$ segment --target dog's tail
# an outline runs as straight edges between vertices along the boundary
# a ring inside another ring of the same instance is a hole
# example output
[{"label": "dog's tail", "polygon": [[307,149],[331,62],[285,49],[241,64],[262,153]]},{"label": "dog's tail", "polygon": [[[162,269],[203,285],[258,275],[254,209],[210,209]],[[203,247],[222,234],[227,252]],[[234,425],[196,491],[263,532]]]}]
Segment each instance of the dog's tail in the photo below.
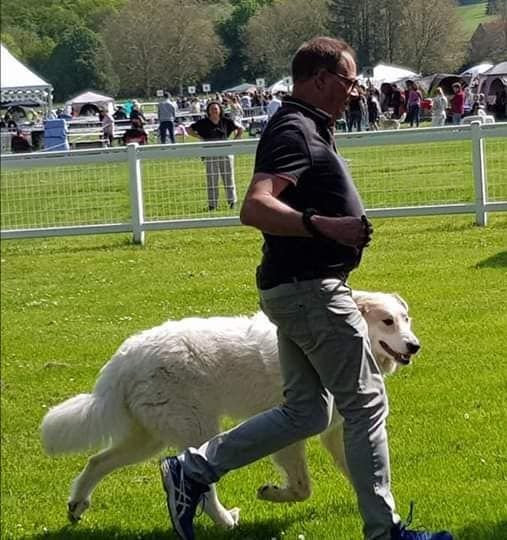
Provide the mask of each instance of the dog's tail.
[{"label": "dog's tail", "polygon": [[108,366],[105,367],[92,394],[79,394],[61,403],[50,409],[43,419],[41,426],[41,438],[44,449],[50,455],[79,452],[94,448],[102,448],[116,440],[121,440],[128,431],[130,418],[120,396],[121,389],[116,386],[110,385],[105,372]]}]

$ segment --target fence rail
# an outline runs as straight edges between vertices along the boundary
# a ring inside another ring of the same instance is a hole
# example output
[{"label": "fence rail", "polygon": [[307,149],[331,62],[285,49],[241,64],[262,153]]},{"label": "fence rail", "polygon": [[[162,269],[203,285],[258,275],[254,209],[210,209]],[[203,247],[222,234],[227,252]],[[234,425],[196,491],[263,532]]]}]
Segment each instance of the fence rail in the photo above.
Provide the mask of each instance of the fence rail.
[{"label": "fence rail", "polygon": [[[209,212],[203,158],[234,156],[234,175],[240,201],[250,181],[257,142],[256,138],[238,141],[202,142],[170,145],[139,146],[2,156],[1,203],[1,239],[125,232],[132,232],[134,241],[143,244],[146,231],[183,228],[228,226],[240,224],[237,209],[229,209],[224,200],[214,213]],[[488,212],[507,211],[507,123],[488,125],[474,123],[470,126],[455,126],[409,130],[337,134],[337,147],[348,161],[370,217],[395,217],[471,213],[479,225],[486,225]]]}]

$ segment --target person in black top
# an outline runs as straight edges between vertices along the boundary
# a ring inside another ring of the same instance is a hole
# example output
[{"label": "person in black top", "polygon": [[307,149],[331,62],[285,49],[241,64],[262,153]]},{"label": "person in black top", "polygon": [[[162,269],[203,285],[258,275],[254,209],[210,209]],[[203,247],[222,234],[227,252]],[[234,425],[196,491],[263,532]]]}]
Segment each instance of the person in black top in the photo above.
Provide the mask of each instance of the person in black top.
[{"label": "person in black top", "polygon": [[[242,126],[231,119],[225,116],[221,104],[215,101],[208,102],[206,110],[206,117],[192,124],[187,130],[188,134],[206,141],[227,140],[232,133],[235,139],[240,139],[244,130]],[[234,175],[234,165],[233,156],[228,155],[224,156],[216,156],[203,158],[206,165],[208,208],[211,211],[216,209],[218,205],[219,189],[219,180],[221,176],[225,188],[228,204],[231,209],[235,206],[237,199],[236,189]]]},{"label": "person in black top", "polygon": [[20,129],[16,129],[16,134],[12,136],[11,141],[11,151],[14,153],[26,153],[32,151],[32,147],[30,143],[24,135]]},{"label": "person in black top", "polygon": [[[207,441],[199,448],[188,448],[180,456],[164,458],[161,463],[163,486],[166,491],[169,511],[176,533],[184,540],[194,540],[193,521],[199,500],[224,474],[327,429],[333,401],[344,420],[345,455],[364,526],[364,538],[368,540],[452,540],[452,536],[444,532],[435,534],[408,530],[397,515],[390,487],[389,455],[386,430],[387,402],[382,375],[372,354],[366,323],[353,300],[347,281],[348,274],[359,265],[363,250],[370,240],[372,229],[345,161],[336,151],[332,127],[351,96],[358,93],[354,52],[344,41],[319,36],[298,49],[292,63],[293,95],[285,99],[266,127],[258,146],[253,177],[240,214],[242,223],[258,228],[264,236],[263,258],[256,274],[262,309],[277,327],[279,357],[284,387],[284,403],[247,420],[238,426]],[[340,535],[346,539],[357,535],[354,531]]]},{"label": "person in black top", "polygon": [[122,141],[124,145],[131,143],[136,142],[141,145],[144,145],[148,143],[148,134],[143,128],[141,121],[136,117],[132,122],[132,127],[125,131],[122,137]]},{"label": "person in black top", "polygon": [[133,102],[132,109],[130,113],[129,118],[132,122],[132,124],[134,120],[138,120],[141,122],[141,126],[142,126],[147,123],[147,121],[142,111],[140,104],[136,101],[134,100]]}]

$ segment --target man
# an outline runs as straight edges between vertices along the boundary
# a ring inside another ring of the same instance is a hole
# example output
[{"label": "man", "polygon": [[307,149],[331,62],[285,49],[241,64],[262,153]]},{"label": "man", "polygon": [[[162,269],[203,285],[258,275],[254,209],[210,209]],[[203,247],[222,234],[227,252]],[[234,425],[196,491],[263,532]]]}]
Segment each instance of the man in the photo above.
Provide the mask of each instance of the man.
[{"label": "man", "polygon": [[465,96],[460,84],[461,83],[454,83],[452,86],[454,94],[450,100],[451,104],[452,122],[455,126],[461,124],[464,113]]},{"label": "man", "polygon": [[[241,138],[244,129],[242,125],[225,116],[222,105],[216,101],[212,101],[208,103],[206,110],[206,117],[193,123],[187,130],[188,134],[205,141],[227,140],[232,134],[236,140]],[[208,204],[208,211],[216,210],[218,206],[219,188],[219,179],[222,178],[226,192],[227,201],[230,209],[234,208],[237,202],[237,198],[234,174],[234,163],[233,156],[227,156],[209,157],[203,158],[206,165]]]},{"label": "man", "polygon": [[357,93],[356,66],[352,49],[345,42],[322,36],[302,45],[292,61],[294,89],[267,127],[258,145],[254,175],[241,212],[242,223],[259,228],[264,236],[263,258],[256,274],[262,308],[278,328],[278,347],[284,386],[285,402],[208,441],[198,449],[190,448],[179,456],[162,459],[161,469],[170,515],[177,533],[184,540],[194,540],[192,522],[198,502],[210,485],[230,470],[243,466],[309,436],[319,433],[327,427],[333,401],[343,417],[346,458],[364,524],[364,536],[370,540],[452,540],[451,534],[410,531],[399,522],[390,488],[390,474],[386,428],[387,404],[383,380],[370,349],[366,324],[353,300],[346,282],[348,273],[359,264],[363,249],[369,242],[372,230],[344,160],[336,152],[331,126],[345,107],[350,96]]},{"label": "man", "polygon": [[266,107],[267,118],[268,120],[269,121],[275,113],[280,107],[282,103],[280,99],[280,93],[278,92],[271,96],[271,98]]},{"label": "man", "polygon": [[177,108],[176,103],[171,100],[171,96],[169,92],[164,92],[164,100],[158,104],[158,115],[160,139],[161,144],[166,144],[167,138],[167,133],[169,133],[169,138],[171,143],[175,143],[175,139],[174,126]]}]

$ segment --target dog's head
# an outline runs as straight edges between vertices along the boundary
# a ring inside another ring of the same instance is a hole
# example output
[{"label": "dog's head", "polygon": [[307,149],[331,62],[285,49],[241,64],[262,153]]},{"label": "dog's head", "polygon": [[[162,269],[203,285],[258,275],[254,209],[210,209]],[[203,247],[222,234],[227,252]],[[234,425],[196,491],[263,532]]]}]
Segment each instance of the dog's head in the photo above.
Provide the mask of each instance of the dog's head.
[{"label": "dog's head", "polygon": [[409,364],[413,355],[419,351],[420,344],[418,339],[411,329],[411,320],[409,316],[407,303],[398,295],[377,292],[373,293],[361,291],[353,291],[353,298],[366,321],[368,325],[368,330],[373,352],[382,371],[386,374],[393,373],[398,367]]}]

